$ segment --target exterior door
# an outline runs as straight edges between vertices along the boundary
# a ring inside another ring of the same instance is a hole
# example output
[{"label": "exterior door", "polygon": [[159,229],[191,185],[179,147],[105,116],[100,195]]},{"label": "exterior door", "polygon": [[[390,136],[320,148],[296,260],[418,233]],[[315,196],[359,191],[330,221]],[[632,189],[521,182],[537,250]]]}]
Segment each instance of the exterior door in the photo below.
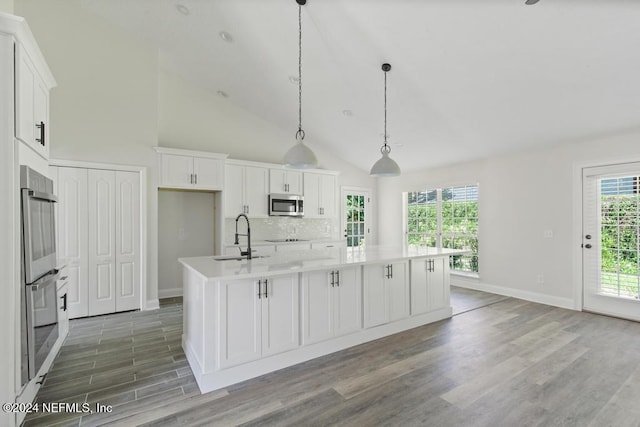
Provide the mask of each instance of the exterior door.
[{"label": "exterior door", "polygon": [[588,168],[583,168],[583,234],[582,238],[583,258],[583,310],[636,320],[640,320],[640,294],[639,290],[640,276],[640,163],[623,164]]},{"label": "exterior door", "polygon": [[363,190],[343,188],[342,193],[342,206],[343,204],[342,227],[344,232],[344,236],[347,242],[347,247],[353,247],[364,246],[370,235],[370,228],[368,224],[370,199],[368,190]]}]

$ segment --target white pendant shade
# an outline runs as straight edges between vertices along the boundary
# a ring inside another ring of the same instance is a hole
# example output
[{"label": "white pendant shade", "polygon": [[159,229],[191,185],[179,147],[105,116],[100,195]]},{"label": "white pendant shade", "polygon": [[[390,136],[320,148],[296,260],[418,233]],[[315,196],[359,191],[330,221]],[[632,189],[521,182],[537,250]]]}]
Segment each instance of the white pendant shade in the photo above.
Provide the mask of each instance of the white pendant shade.
[{"label": "white pendant shade", "polygon": [[297,136],[297,143],[287,151],[283,159],[284,166],[292,168],[302,169],[315,168],[317,165],[317,160],[315,155],[309,147],[305,145],[299,133]]},{"label": "white pendant shade", "polygon": [[387,177],[398,176],[401,174],[400,168],[394,160],[389,157],[388,152],[383,151],[382,156],[372,167],[370,173],[371,176]]}]

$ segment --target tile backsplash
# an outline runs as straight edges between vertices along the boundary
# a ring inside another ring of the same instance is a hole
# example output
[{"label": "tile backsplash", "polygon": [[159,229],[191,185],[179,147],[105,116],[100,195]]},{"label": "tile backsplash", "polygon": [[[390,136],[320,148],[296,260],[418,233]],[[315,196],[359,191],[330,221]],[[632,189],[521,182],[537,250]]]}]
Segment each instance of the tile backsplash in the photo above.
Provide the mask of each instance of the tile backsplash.
[{"label": "tile backsplash", "polygon": [[[252,241],[271,239],[277,239],[294,238],[311,240],[316,239],[339,239],[339,219],[313,219],[282,217],[271,217],[267,218],[250,218]],[[235,219],[225,219],[225,235],[224,244],[232,244],[234,240],[235,226]],[[239,232],[244,233],[246,229],[245,221],[240,219],[239,226]]]}]

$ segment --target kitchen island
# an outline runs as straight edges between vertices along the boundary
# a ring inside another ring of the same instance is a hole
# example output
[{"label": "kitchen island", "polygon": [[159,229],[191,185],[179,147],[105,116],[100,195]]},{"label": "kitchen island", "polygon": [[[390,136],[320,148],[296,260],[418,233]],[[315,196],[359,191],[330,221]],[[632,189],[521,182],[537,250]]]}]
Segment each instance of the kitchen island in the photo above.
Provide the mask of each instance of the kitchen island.
[{"label": "kitchen island", "polygon": [[183,269],[183,349],[202,393],[211,391],[270,372],[385,336],[450,317],[452,313],[449,295],[449,257],[468,252],[450,249],[369,247],[365,248],[333,248],[276,253],[269,256],[248,260],[228,256],[180,258]]}]

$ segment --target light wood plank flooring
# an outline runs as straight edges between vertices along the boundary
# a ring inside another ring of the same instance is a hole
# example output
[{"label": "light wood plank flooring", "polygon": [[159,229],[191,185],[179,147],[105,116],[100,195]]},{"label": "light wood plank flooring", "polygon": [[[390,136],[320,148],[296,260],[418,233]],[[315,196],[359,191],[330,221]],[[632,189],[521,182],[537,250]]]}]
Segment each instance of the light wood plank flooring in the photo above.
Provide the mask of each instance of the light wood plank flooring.
[{"label": "light wood plank flooring", "polygon": [[640,426],[640,323],[627,321],[454,288],[453,302],[467,300],[469,305],[452,318],[371,342],[200,396],[180,346],[182,308],[179,301],[164,301],[159,311],[136,312],[72,321],[70,334],[37,398],[41,401],[96,402],[114,405],[111,414],[62,414],[27,417],[26,425],[134,425],[159,426],[192,425],[320,426],[329,425],[363,426]]}]

